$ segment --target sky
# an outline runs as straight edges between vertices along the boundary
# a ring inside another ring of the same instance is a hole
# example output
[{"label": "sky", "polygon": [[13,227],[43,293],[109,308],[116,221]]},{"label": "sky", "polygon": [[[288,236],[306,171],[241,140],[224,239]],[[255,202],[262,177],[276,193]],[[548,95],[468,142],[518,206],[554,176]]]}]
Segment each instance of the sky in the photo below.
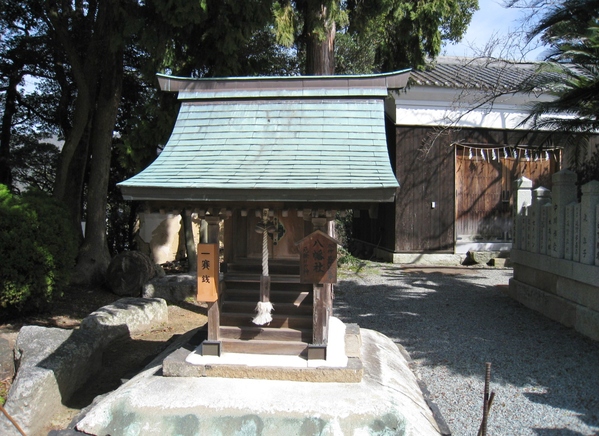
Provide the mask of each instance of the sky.
[{"label": "sky", "polygon": [[[522,9],[509,8],[505,8],[503,0],[479,0],[479,10],[474,13],[466,34],[460,43],[445,46],[442,51],[442,55],[449,56],[479,56],[491,38],[501,38],[505,39],[516,31],[521,28],[521,22],[528,12]],[[516,57],[529,61],[540,60],[544,48],[538,48],[532,51],[527,49],[518,51]],[[493,56],[507,58],[502,54],[506,53],[505,48],[502,50],[496,48],[493,52]],[[516,38],[509,38],[513,42]]]}]

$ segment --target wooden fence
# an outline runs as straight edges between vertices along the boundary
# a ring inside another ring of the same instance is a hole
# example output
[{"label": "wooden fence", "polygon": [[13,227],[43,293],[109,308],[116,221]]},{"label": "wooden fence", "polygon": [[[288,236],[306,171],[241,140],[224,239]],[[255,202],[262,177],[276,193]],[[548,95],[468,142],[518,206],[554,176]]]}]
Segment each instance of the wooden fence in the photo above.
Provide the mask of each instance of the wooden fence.
[{"label": "wooden fence", "polygon": [[540,187],[533,190],[531,181],[524,177],[516,181],[514,204],[515,208],[514,237],[511,259],[514,266],[514,277],[510,281],[509,294],[522,303],[599,341],[599,181],[593,181],[583,185],[581,201],[577,199],[577,175],[570,170],[562,170],[552,176],[553,191]]}]

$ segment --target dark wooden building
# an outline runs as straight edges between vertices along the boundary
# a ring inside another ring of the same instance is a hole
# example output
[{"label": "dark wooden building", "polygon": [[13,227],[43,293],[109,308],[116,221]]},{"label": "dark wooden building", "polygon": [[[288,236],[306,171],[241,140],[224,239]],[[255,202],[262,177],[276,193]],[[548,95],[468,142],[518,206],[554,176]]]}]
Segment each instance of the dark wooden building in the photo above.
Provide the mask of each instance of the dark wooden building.
[{"label": "dark wooden building", "polygon": [[[398,263],[443,262],[456,263],[461,259],[457,254],[472,251],[510,250],[511,246],[512,212],[512,182],[523,175],[532,179],[535,185],[551,188],[551,176],[559,166],[560,154],[557,139],[541,132],[530,131],[520,124],[532,99],[543,99],[548,97],[524,95],[510,91],[535,67],[531,64],[514,65],[502,62],[489,63],[460,61],[450,58],[441,58],[427,71],[412,71],[408,90],[394,94],[394,101],[388,107],[387,129],[390,159],[400,185],[394,204],[380,204],[375,218],[361,210],[354,221],[354,238],[367,243],[366,247],[375,255]],[[503,94],[491,103],[488,97],[499,93]]]}]

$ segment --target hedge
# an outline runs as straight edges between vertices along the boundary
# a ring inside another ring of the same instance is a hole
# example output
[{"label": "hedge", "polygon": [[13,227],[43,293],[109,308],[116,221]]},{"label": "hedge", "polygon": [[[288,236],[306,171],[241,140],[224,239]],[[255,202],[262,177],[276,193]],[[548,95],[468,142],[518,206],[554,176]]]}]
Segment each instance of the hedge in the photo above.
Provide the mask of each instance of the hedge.
[{"label": "hedge", "polygon": [[6,186],[0,184],[0,306],[5,314],[17,312],[34,312],[46,308],[53,298],[61,295],[64,288],[68,283],[70,273],[74,265],[77,252],[77,238],[68,219],[68,213],[64,207],[48,195],[40,192],[29,192],[21,196],[12,195]]}]

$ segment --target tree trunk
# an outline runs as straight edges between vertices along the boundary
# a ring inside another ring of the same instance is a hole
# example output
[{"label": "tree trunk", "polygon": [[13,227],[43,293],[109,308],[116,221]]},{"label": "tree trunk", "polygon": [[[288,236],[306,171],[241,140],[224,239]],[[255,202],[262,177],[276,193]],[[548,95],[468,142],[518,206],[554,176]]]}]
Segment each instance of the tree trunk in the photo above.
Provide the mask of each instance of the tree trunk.
[{"label": "tree trunk", "polygon": [[112,138],[122,92],[123,70],[123,54],[122,49],[106,54],[100,77],[99,93],[93,120],[90,140],[91,152],[90,172],[88,185],[87,206],[86,234],[78,256],[73,282],[80,284],[103,283],[105,273],[111,260],[106,237],[106,222],[107,198],[111,160]]},{"label": "tree trunk", "polygon": [[[104,59],[109,47],[108,39],[112,37],[110,13],[119,7],[106,1],[95,5],[88,13],[88,20],[81,20],[79,29],[74,29],[69,26],[69,15],[74,16],[79,14],[80,10],[68,12],[51,6],[48,12],[48,19],[52,26],[51,36],[56,40],[56,50],[63,50],[67,58],[77,89],[77,96],[75,100],[72,125],[69,126],[64,110],[59,118],[65,133],[65,142],[61,151],[57,169],[53,195],[67,206],[73,227],[82,238],[81,223],[84,187],[90,148],[90,137],[98,87],[100,64]],[[81,31],[89,32],[89,38],[76,39]],[[89,40],[88,44],[82,48],[81,41]],[[59,75],[62,85],[64,85],[64,75]]]},{"label": "tree trunk", "polygon": [[335,71],[334,54],[334,46],[336,27],[334,20],[330,16],[330,9],[322,2],[318,0],[307,0],[304,15],[305,22],[304,29],[304,35],[306,43],[306,69],[305,74],[310,75],[333,75]]},{"label": "tree trunk", "polygon": [[5,184],[12,190],[12,180],[10,160],[10,144],[13,118],[16,112],[16,101],[19,95],[17,87],[23,76],[21,72],[22,65],[15,66],[16,71],[10,74],[8,86],[5,96],[5,100],[4,113],[2,117],[2,123],[0,135],[0,184]]}]

